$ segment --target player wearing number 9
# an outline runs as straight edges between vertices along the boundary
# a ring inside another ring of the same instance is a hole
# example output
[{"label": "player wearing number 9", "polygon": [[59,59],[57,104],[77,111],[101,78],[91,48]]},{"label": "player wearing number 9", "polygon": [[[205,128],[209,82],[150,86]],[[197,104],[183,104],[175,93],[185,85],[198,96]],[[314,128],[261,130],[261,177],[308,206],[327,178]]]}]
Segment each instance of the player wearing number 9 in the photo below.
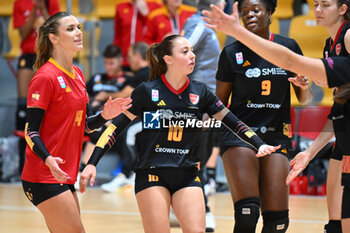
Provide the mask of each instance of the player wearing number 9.
[{"label": "player wearing number 9", "polygon": [[90,179],[90,186],[94,181],[97,172],[95,166],[104,153],[112,146],[118,136],[130,121],[138,117],[142,118],[143,126],[140,149],[135,169],[136,176],[135,185],[135,191],[139,209],[141,214],[145,232],[159,233],[170,232],[169,223],[169,209],[171,204],[184,232],[205,232],[205,214],[204,199],[200,181],[198,177],[198,166],[197,149],[198,137],[202,130],[203,124],[218,128],[222,122],[211,121],[205,122],[201,121],[203,114],[206,113],[223,122],[228,128],[253,146],[259,157],[276,151],[279,147],[268,146],[249,128],[229,111],[213,93],[202,83],[189,81],[187,75],[193,71],[195,59],[190,43],[184,37],[177,35],[167,36],[160,44],[153,44],[147,52],[147,59],[150,65],[150,81],[142,84],[132,92],[132,107],[119,117],[115,118],[112,123],[101,136],[89,161],[81,176],[80,185],[81,191],[85,190],[86,182]]},{"label": "player wearing number 9", "polygon": [[[235,209],[235,233],[250,233],[255,232],[256,223],[259,217],[260,203],[264,222],[264,228],[262,232],[275,232],[277,225],[281,225],[278,232],[285,232],[288,227],[288,188],[283,182],[287,176],[289,168],[287,154],[291,147],[290,132],[290,80],[300,103],[307,104],[312,100],[312,94],[302,76],[290,77],[295,75],[287,70],[277,67],[256,54],[240,42],[236,41],[224,48],[220,56],[216,78],[217,82],[216,95],[226,105],[232,92],[230,111],[255,131],[268,144],[282,145],[280,149],[271,155],[260,159],[256,159],[254,148],[242,141],[225,129],[222,130],[221,153],[230,190]],[[270,32],[269,27],[271,20],[271,16],[275,10],[276,0],[239,0],[238,5],[244,27],[262,38],[281,44],[297,53],[303,54],[298,45],[294,40]],[[250,214],[242,216],[242,209],[250,208]]]}]

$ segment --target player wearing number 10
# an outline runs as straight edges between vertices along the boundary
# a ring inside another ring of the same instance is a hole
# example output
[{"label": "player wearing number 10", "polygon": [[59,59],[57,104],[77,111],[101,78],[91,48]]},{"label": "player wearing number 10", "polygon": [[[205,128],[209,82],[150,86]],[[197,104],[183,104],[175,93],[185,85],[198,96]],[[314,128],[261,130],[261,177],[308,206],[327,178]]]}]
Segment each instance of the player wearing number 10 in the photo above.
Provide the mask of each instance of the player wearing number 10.
[{"label": "player wearing number 10", "polygon": [[188,79],[187,75],[193,71],[195,58],[189,41],[178,35],[167,36],[160,44],[153,44],[147,52],[147,59],[150,65],[150,82],[144,83],[137,87],[132,94],[133,106],[121,116],[114,119],[112,123],[101,136],[89,161],[81,176],[80,185],[81,191],[85,190],[87,180],[91,178],[90,185],[94,182],[96,171],[95,165],[102,156],[115,142],[116,138],[129,122],[139,116],[143,122],[143,129],[141,133],[142,142],[135,170],[136,175],[135,186],[136,197],[141,214],[145,233],[170,233],[169,222],[169,209],[171,205],[184,232],[205,232],[205,212],[204,199],[200,181],[198,177],[198,166],[197,149],[198,137],[202,129],[201,125],[211,123],[193,123],[193,121],[200,121],[205,112],[221,121],[241,138],[251,144],[259,152],[258,156],[273,152],[279,148],[264,144],[257,135],[242,122],[235,117],[205,85]]},{"label": "player wearing number 10", "polygon": [[[235,209],[235,222],[234,233],[254,233],[260,213],[260,202],[264,225],[262,232],[278,232],[285,232],[288,227],[288,188],[284,182],[289,170],[287,157],[288,151],[291,147],[290,132],[290,81],[292,82],[295,92],[300,103],[307,104],[312,100],[312,94],[308,87],[307,79],[301,76],[289,78],[295,74],[272,64],[259,56],[240,42],[236,41],[224,48],[220,56],[216,78],[217,80],[216,94],[223,103],[227,104],[231,91],[232,93],[231,104],[229,108],[233,113],[259,135],[266,143],[282,145],[280,149],[269,156],[257,160],[252,147],[242,141],[225,129],[222,133],[221,152],[226,175]],[[271,17],[276,7],[276,0],[238,0],[238,6],[244,27],[262,38],[281,44],[297,53],[302,54],[298,45],[294,40],[269,32]],[[243,211],[250,209],[249,214],[242,213]]]}]

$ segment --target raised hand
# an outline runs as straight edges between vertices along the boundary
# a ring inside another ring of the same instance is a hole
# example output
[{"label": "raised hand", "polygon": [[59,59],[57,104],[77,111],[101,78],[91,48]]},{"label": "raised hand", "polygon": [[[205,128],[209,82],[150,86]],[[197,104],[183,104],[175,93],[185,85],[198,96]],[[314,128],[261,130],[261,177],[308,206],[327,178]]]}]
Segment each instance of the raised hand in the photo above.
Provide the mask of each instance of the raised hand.
[{"label": "raised hand", "polygon": [[131,104],[132,100],[130,97],[126,98],[117,98],[113,100],[112,99],[110,96],[107,101],[104,105],[103,110],[101,113],[102,117],[107,120],[114,118],[124,111],[128,109],[132,106]]},{"label": "raised hand", "polygon": [[64,182],[69,180],[71,179],[67,173],[62,170],[59,166],[59,164],[63,164],[66,162],[62,159],[63,158],[50,156],[46,158],[45,163],[50,169],[51,172],[55,179],[60,182]]},{"label": "raised hand", "polygon": [[262,157],[268,154],[270,154],[274,152],[280,148],[281,146],[282,145],[276,146],[272,146],[265,144],[261,146],[260,146],[257,154],[255,155],[258,157]]},{"label": "raised hand", "polygon": [[94,186],[93,185],[95,181],[96,175],[96,168],[94,165],[88,164],[84,169],[80,176],[79,185],[79,189],[81,193],[85,192],[87,183],[90,179],[90,186]]},{"label": "raised hand", "polygon": [[295,178],[304,170],[309,163],[311,159],[311,154],[305,151],[306,152],[300,152],[295,156],[293,160],[290,161],[291,169],[286,179],[286,184],[289,185],[293,180]]},{"label": "raised hand", "polygon": [[233,11],[232,15],[229,15],[223,12],[223,10],[212,4],[210,6],[212,10],[211,11],[203,10],[202,12],[206,17],[201,18],[208,23],[206,26],[215,30],[218,30],[224,33],[228,34],[235,37],[235,33],[238,28],[241,27],[239,19],[238,8],[238,2],[235,2],[233,6]]}]

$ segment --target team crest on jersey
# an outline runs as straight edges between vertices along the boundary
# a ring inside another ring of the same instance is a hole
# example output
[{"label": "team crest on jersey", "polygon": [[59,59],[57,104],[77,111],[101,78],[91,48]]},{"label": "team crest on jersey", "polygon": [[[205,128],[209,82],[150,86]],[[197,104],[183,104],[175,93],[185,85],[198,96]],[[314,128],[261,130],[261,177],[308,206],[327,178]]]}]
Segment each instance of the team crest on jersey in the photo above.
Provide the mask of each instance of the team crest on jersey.
[{"label": "team crest on jersey", "polygon": [[156,102],[159,101],[159,91],[154,89],[153,88],[151,93],[152,101]]},{"label": "team crest on jersey", "polygon": [[62,88],[66,88],[66,85],[62,76],[58,76],[57,78],[61,87]]},{"label": "team crest on jersey", "polygon": [[341,51],[341,45],[342,44],[338,43],[335,48],[336,54],[336,55],[340,56],[339,55]]},{"label": "team crest on jersey", "polygon": [[189,96],[191,103],[195,105],[196,104],[199,102],[199,96],[195,94],[191,93],[190,92]]},{"label": "team crest on jersey", "polygon": [[235,54],[236,57],[236,61],[238,65],[243,64],[243,54],[244,53],[240,52]]}]

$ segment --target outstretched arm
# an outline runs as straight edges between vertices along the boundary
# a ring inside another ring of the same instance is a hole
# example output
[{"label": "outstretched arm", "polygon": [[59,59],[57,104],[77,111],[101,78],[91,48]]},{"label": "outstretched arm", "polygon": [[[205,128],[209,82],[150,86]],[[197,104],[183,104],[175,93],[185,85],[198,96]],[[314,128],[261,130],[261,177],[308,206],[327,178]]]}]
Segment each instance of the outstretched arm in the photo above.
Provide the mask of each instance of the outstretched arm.
[{"label": "outstretched arm", "polygon": [[126,112],[122,114],[115,118],[102,134],[98,140],[94,150],[89,160],[87,165],[81,174],[79,183],[81,192],[84,192],[88,181],[90,178],[90,186],[92,186],[94,182],[96,175],[96,166],[99,161],[102,157],[114,144],[119,136],[129,124],[136,116],[126,111]]},{"label": "outstretched arm", "polygon": [[289,185],[293,180],[296,177],[304,170],[309,163],[324,146],[334,137],[333,126],[332,121],[328,120],[322,131],[311,145],[306,151],[298,153],[294,158],[294,159],[290,161],[290,166],[291,164],[292,168],[286,180],[286,184]]},{"label": "outstretched arm", "polygon": [[323,85],[327,85],[326,70],[321,60],[302,56],[297,54],[285,47],[276,43],[264,39],[249,31],[240,25],[237,5],[239,3],[235,2],[232,15],[228,15],[214,5],[211,5],[212,11],[203,10],[203,14],[208,17],[202,17],[208,24],[207,26],[212,29],[221,31],[234,37],[262,57],[277,66],[308,77],[315,82]]},{"label": "outstretched arm", "polygon": [[[117,116],[128,109],[132,106],[131,103],[132,102],[131,98],[118,98],[113,100],[110,96],[107,101],[104,105],[102,112],[98,114],[91,116],[88,113],[88,117],[86,118],[85,131],[86,133],[90,133],[102,126],[109,120],[116,117]],[[87,113],[89,112],[89,106],[87,106]]]},{"label": "outstretched arm", "polygon": [[254,131],[249,128],[246,124],[241,121],[230,111],[226,108],[223,109],[212,116],[217,119],[222,121],[224,125],[240,138],[242,140],[253,146],[258,152],[256,157],[261,157],[274,152],[281,147],[279,146],[270,146],[266,144],[256,135]]}]

